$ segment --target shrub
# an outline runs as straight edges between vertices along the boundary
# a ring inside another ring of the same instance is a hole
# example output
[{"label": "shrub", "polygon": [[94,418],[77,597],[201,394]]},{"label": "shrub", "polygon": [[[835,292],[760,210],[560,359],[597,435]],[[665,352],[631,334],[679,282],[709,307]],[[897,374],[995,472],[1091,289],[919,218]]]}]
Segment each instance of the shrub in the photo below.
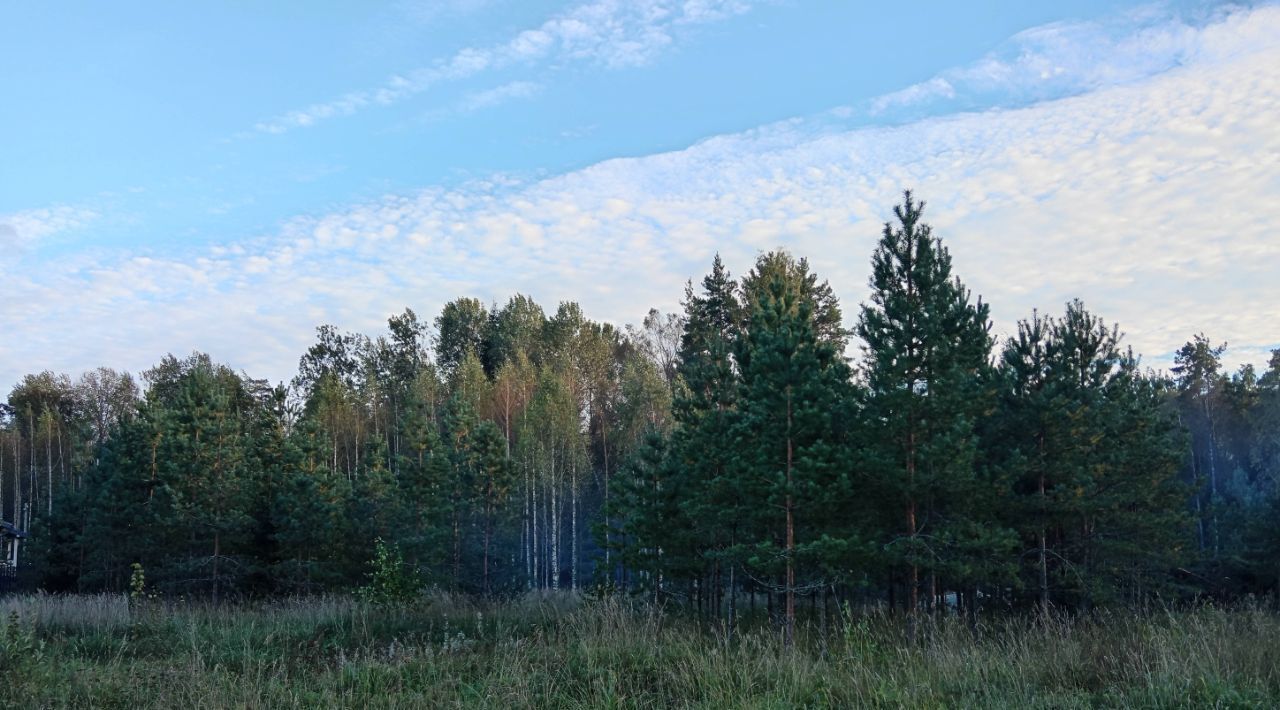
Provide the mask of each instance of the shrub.
[{"label": "shrub", "polygon": [[358,590],[358,596],[365,601],[376,604],[389,604],[410,602],[419,597],[422,587],[422,582],[417,572],[406,564],[398,545],[386,543],[379,537],[375,542],[375,554],[371,562],[372,569],[367,575],[369,582]]}]

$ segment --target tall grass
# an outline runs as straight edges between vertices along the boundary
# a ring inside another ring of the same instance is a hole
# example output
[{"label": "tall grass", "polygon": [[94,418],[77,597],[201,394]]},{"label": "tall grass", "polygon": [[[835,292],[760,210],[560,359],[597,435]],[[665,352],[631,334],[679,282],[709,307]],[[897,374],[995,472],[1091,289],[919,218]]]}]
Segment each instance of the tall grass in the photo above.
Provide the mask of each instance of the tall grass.
[{"label": "tall grass", "polygon": [[587,600],[570,595],[532,595],[497,605],[438,595],[399,607],[377,607],[344,598],[305,598],[232,606],[154,601],[131,605],[125,596],[31,596],[0,599],[0,707],[354,707],[921,707],[1280,707],[1280,615],[1257,606],[1052,618],[1008,618],[988,621],[976,631],[957,618],[927,621],[916,645],[907,645],[901,620],[880,614],[846,614],[824,634],[815,627],[802,628],[795,649],[785,649],[778,634],[766,626],[743,629],[733,635],[623,599]]}]

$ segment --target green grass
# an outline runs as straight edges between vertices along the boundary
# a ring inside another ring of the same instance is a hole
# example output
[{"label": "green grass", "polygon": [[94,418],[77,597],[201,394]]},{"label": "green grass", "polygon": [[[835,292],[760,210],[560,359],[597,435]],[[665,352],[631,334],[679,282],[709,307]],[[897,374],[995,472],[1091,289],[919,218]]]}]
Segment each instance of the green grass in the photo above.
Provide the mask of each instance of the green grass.
[{"label": "green grass", "polygon": [[151,602],[131,607],[126,596],[35,596],[0,598],[0,707],[202,708],[241,707],[584,707],[940,707],[1280,707],[1280,615],[1261,607],[1203,608],[1179,612],[1102,614],[1086,620],[1013,618],[985,622],[976,633],[959,619],[945,618],[926,622],[918,644],[906,645],[900,620],[878,615],[851,615],[821,634],[813,627],[802,628],[797,648],[788,651],[767,627],[744,630],[730,638],[686,618],[617,599],[594,601],[567,596],[534,596],[491,606],[460,598],[434,597],[400,608],[377,607],[342,598],[300,599],[219,608],[199,603]]}]

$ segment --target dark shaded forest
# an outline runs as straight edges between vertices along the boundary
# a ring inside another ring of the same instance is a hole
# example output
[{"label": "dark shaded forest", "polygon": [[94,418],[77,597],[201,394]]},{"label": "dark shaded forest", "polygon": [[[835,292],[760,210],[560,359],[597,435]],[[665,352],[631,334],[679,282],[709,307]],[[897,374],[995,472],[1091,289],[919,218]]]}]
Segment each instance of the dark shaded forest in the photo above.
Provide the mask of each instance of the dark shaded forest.
[{"label": "dark shaded forest", "polygon": [[0,517],[29,532],[18,563],[31,584],[50,591],[124,591],[141,580],[156,593],[224,600],[396,586],[506,596],[533,589],[621,590],[731,623],[749,609],[769,612],[789,640],[798,606],[823,614],[835,603],[879,605],[913,618],[927,612],[1140,606],[1152,601],[1274,593],[1280,568],[1280,349],[1263,370],[1223,371],[1224,344],[1197,334],[1179,351],[1170,373],[1144,368],[1115,326],[1074,300],[1053,316],[1034,312],[1002,343],[992,336],[988,307],[952,271],[948,250],[923,220],[923,204],[907,193],[872,253],[870,292],[851,318],[806,260],[781,250],[760,255],[750,272],[735,279],[717,257],[706,276],[687,285],[681,314],[649,313],[640,327],[615,328],[566,301],[551,311],[520,294],[500,305],[460,297],[427,322],[407,309],[373,337],[320,326],[291,383],[272,385],[202,356],[166,357],[139,378],[103,367],[74,379],[51,372],[27,375],[0,406]]}]

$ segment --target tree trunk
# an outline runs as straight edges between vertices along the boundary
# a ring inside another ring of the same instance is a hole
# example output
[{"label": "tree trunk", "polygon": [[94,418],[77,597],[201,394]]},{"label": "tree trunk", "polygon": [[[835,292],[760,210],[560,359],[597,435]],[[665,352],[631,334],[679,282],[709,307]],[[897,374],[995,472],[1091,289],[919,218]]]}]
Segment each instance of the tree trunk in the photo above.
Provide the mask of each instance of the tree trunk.
[{"label": "tree trunk", "polygon": [[603,493],[605,517],[604,524],[604,550],[605,568],[608,572],[608,579],[614,580],[614,573],[611,564],[610,536],[608,518],[610,491],[610,476],[607,433],[608,429],[607,423],[602,415],[601,423],[602,460],[603,464]]},{"label": "tree trunk", "polygon": [[554,591],[559,589],[560,564],[559,555],[561,522],[559,512],[559,493],[555,478],[555,465],[553,459],[551,472],[550,509],[550,541],[551,545],[550,554],[549,578],[550,586]]},{"label": "tree trunk", "polygon": [[915,456],[916,448],[914,422],[909,423],[906,466],[908,482],[908,500],[905,513],[906,530],[910,546],[911,559],[907,576],[904,603],[906,607],[907,633],[909,643],[916,640],[919,580],[919,569],[916,562],[917,510],[914,485],[916,466]]},{"label": "tree trunk", "polygon": [[453,514],[452,518],[453,538],[453,563],[452,588],[455,592],[458,590],[460,578],[460,539],[461,535],[460,526],[460,512],[461,502],[455,496]]},{"label": "tree trunk", "polygon": [[1215,560],[1219,555],[1219,540],[1216,501],[1218,486],[1216,470],[1216,446],[1214,430],[1214,425],[1207,394],[1203,399],[1203,406],[1207,424],[1209,449],[1208,458],[1210,477],[1210,490],[1209,503],[1211,519],[1210,535],[1212,539]]},{"label": "tree trunk", "polygon": [[571,589],[576,590],[578,586],[579,575],[578,558],[578,495],[576,472],[576,462],[570,468],[571,502]]},{"label": "tree trunk", "polygon": [[531,583],[533,587],[541,588],[540,568],[541,544],[539,533],[539,503],[537,495],[537,486],[530,482],[530,490],[531,506],[532,510],[530,551],[531,557]]},{"label": "tree trunk", "polygon": [[737,612],[737,599],[735,579],[736,564],[731,564],[729,570],[728,595],[729,593],[728,608],[728,638],[732,639],[736,622]]},{"label": "tree trunk", "polygon": [[219,604],[219,581],[220,532],[215,530],[212,564],[212,572],[213,590],[212,599],[215,606]]},{"label": "tree trunk", "polygon": [[1039,586],[1041,611],[1047,616],[1050,608],[1047,568],[1047,536],[1045,519],[1046,497],[1046,484],[1045,477],[1042,471],[1039,480],[1039,494],[1041,501],[1041,524],[1039,532]]},{"label": "tree trunk", "polygon": [[792,418],[792,405],[790,388],[787,389],[787,403],[786,478],[786,494],[785,501],[786,523],[786,584],[784,645],[789,648],[794,645],[795,608],[795,578],[794,559],[795,543],[792,487],[793,465]]},{"label": "tree trunk", "polygon": [[533,564],[533,512],[531,503],[532,499],[532,491],[528,467],[523,465],[524,471],[525,487],[523,496],[524,512],[522,523],[523,542],[522,549],[525,556],[526,588],[533,588],[535,578]]},{"label": "tree trunk", "polygon": [[21,475],[20,436],[16,430],[13,439],[13,448],[14,460],[13,483],[14,496],[13,507],[13,518],[14,524],[21,528],[21,508],[22,498]]},{"label": "tree trunk", "polygon": [[489,579],[489,558],[492,523],[492,506],[487,504],[483,547],[483,560],[482,587],[485,595],[489,596],[491,593]]},{"label": "tree trunk", "polygon": [[52,462],[52,446],[53,442],[52,431],[52,415],[46,419],[46,468],[47,498],[46,502],[48,517],[52,516],[53,493]]},{"label": "tree trunk", "polygon": [[[908,640],[913,643],[916,638],[919,580],[919,569],[914,560],[914,549],[913,558],[909,566],[904,601],[906,607]],[[910,541],[914,545],[916,534],[916,505],[913,499],[907,506],[906,515],[907,530]]]}]

